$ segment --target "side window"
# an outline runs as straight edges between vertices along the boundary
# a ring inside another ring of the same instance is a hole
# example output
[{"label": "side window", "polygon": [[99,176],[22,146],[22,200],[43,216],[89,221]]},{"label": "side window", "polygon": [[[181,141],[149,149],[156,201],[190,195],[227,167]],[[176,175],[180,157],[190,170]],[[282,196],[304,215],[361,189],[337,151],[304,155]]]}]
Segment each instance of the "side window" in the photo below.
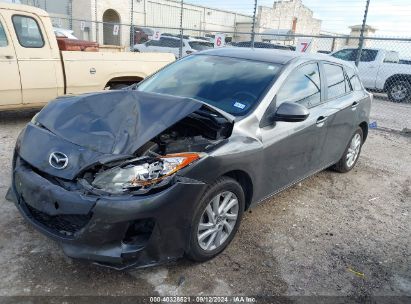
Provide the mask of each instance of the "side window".
[{"label": "side window", "polygon": [[362,49],[360,61],[363,62],[370,62],[375,61],[376,57],[377,57],[378,51],[376,50],[364,49],[363,51]]},{"label": "side window", "polygon": [[308,64],[298,68],[294,71],[286,81],[283,86],[279,91],[277,95],[277,105],[278,105],[284,102],[293,102],[298,103],[305,106],[309,108],[317,105],[321,103],[321,84],[318,63]]},{"label": "side window", "polygon": [[180,40],[167,38],[164,38],[164,40],[162,44],[164,47],[177,48],[180,46]]},{"label": "side window", "polygon": [[151,40],[147,42],[146,45],[147,46],[159,46],[160,42],[156,40]]},{"label": "side window", "polygon": [[0,47],[4,47],[8,46],[8,42],[4,28],[1,22],[0,23]]},{"label": "side window", "polygon": [[345,86],[347,85],[345,77],[343,68],[342,67],[337,65],[329,64],[324,63],[324,70],[327,81],[328,93],[328,99],[331,99],[339,97],[347,93],[350,89]]},{"label": "side window", "polygon": [[363,87],[359,78],[354,69],[348,68],[347,68],[346,72],[351,84],[353,90],[356,91],[362,91],[363,89]]},{"label": "side window", "polygon": [[29,48],[41,48],[44,46],[44,42],[42,34],[39,26],[36,20],[30,17],[26,16],[18,15],[14,15],[12,18],[14,28],[19,42],[22,47]]}]

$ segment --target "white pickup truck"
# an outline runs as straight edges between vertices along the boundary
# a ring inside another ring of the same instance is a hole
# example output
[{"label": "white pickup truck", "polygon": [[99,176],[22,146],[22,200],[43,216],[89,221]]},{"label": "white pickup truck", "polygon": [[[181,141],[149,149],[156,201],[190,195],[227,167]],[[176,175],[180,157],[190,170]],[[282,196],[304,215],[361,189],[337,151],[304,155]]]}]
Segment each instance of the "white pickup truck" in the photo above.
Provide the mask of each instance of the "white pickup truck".
[{"label": "white pickup truck", "polygon": [[140,81],[174,60],[174,55],[157,53],[95,52],[69,51],[60,51],[49,15],[43,10],[29,6],[3,3],[0,2],[0,110],[40,107],[54,98],[67,94],[76,94],[102,90],[106,88],[119,88]]},{"label": "white pickup truck", "polygon": [[[390,100],[394,102],[411,102],[411,65],[407,64],[401,64],[398,52],[390,51],[379,49],[365,48],[362,53],[358,69],[363,83],[366,88],[387,93]],[[344,60],[354,62],[358,54],[358,50],[354,48],[348,48],[337,51],[331,54],[331,56]]]}]

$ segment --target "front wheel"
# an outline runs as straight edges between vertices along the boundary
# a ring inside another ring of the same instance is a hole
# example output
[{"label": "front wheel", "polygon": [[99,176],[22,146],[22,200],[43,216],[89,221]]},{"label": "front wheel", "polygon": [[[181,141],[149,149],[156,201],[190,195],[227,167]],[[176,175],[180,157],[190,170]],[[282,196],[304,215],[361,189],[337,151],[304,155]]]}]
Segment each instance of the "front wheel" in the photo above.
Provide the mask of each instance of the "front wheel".
[{"label": "front wheel", "polygon": [[224,177],[219,179],[207,190],[202,199],[195,212],[192,223],[188,249],[186,253],[187,257],[195,261],[201,262],[211,259],[220,253],[227,247],[234,237],[241,222],[245,204],[245,198],[243,190],[237,181],[228,177]]},{"label": "front wheel", "polygon": [[351,171],[355,166],[359,158],[361,152],[363,141],[363,133],[362,128],[359,127],[355,132],[350,141],[342,157],[332,168],[339,172],[344,173]]},{"label": "front wheel", "polygon": [[388,91],[388,96],[391,102],[396,102],[400,103],[405,102],[410,102],[411,98],[411,85],[409,82],[405,81],[397,81],[395,82],[389,86]]}]

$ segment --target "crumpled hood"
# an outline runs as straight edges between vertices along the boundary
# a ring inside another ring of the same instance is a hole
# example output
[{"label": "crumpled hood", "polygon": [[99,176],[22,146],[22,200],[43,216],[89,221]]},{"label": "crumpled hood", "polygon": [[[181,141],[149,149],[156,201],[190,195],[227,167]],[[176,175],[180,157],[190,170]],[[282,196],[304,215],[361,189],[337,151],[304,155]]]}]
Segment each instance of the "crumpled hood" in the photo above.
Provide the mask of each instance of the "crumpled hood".
[{"label": "crumpled hood", "polygon": [[[150,140],[187,116],[201,108],[203,104],[194,100],[190,99],[133,91],[112,91],[71,97],[60,98],[48,104],[36,117],[36,124],[29,123],[21,135],[17,147],[17,151],[24,160],[36,168],[51,175],[71,180],[75,178],[80,172],[98,162],[102,162],[119,157],[131,155],[142,146]],[[49,164],[50,155],[55,152],[64,153],[68,158],[68,166],[60,171]]]},{"label": "crumpled hood", "polygon": [[80,146],[105,154],[131,154],[148,141],[185,117],[201,108],[202,104],[191,99],[128,90],[97,93],[58,99],[52,102],[43,109],[37,117],[37,122],[61,138]]}]

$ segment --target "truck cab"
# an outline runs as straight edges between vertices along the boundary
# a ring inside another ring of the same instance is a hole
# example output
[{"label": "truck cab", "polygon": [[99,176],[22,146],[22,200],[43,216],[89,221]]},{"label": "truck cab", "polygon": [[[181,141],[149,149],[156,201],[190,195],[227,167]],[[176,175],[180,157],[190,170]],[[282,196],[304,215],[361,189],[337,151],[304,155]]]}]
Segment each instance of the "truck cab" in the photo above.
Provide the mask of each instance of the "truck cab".
[{"label": "truck cab", "polygon": [[78,94],[102,90],[106,88],[118,88],[138,82],[176,59],[170,54],[150,54],[95,52],[67,51],[60,51],[51,21],[48,13],[40,9],[23,5],[0,3],[0,69],[1,73],[0,86],[0,110],[40,107],[56,97],[68,94]]}]

